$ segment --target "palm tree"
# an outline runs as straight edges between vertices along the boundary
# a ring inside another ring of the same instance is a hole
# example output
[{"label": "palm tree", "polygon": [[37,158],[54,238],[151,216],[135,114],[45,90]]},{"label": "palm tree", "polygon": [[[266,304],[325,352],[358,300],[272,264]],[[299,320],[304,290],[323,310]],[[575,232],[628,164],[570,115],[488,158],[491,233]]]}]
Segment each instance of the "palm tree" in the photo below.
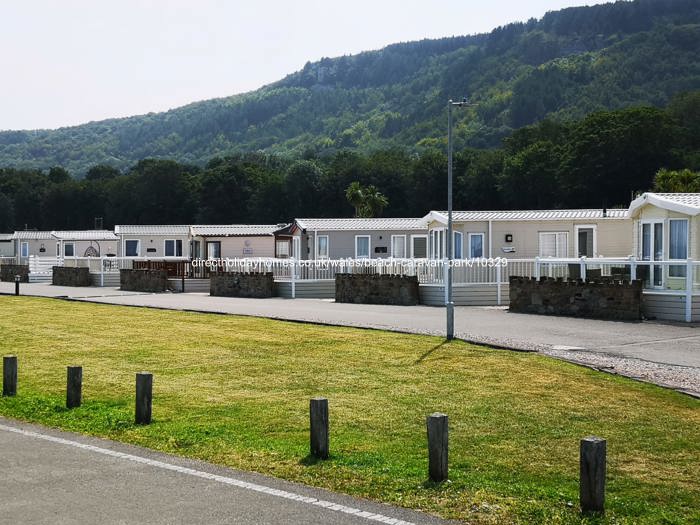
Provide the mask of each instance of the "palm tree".
[{"label": "palm tree", "polygon": [[348,187],[345,192],[346,197],[349,203],[354,207],[355,211],[355,217],[362,217],[362,210],[364,203],[364,189],[360,182],[356,181],[351,183]]},{"label": "palm tree", "polygon": [[371,218],[380,214],[389,205],[388,200],[373,184],[365,187],[357,181],[350,183],[345,192],[346,197],[348,201],[355,209],[355,218]]},{"label": "palm tree", "polygon": [[389,203],[387,198],[374,186],[370,185],[364,190],[364,196],[363,217],[371,218],[380,215],[383,210],[387,207]]}]

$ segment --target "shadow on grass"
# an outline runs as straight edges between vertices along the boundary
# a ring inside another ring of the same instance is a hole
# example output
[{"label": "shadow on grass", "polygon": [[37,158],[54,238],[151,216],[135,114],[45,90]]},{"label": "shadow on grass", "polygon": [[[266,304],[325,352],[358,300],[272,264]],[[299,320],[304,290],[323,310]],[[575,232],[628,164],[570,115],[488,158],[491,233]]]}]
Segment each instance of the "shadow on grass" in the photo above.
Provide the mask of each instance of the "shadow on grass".
[{"label": "shadow on grass", "polygon": [[303,458],[299,460],[299,464],[306,466],[311,466],[331,460],[334,457],[331,455],[326,459],[322,459],[318,457],[311,454],[309,454]]},{"label": "shadow on grass", "polygon": [[444,489],[448,487],[449,485],[447,480],[441,482],[437,482],[427,479],[422,483],[422,487],[427,490],[439,491]]},{"label": "shadow on grass", "polygon": [[441,347],[448,343],[448,341],[442,341],[442,342],[430,349],[425,352],[418,358],[414,364],[419,364],[431,356],[434,352],[438,351]]}]

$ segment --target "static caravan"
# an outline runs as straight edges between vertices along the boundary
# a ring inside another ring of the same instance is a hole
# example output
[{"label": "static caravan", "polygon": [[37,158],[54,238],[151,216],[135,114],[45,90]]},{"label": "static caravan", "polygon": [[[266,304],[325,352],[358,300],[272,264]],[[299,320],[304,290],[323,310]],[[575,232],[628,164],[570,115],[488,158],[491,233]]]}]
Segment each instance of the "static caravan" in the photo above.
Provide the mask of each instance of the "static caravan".
[{"label": "static caravan", "polygon": [[123,257],[174,258],[187,258],[191,256],[190,245],[190,225],[115,225],[115,234],[119,237],[120,251]]},{"label": "static caravan", "polygon": [[302,259],[351,259],[400,258],[427,258],[428,234],[425,222],[419,218],[363,218],[341,219],[304,219],[295,219],[292,231],[292,252],[294,257]]},{"label": "static caravan", "polygon": [[16,257],[15,242],[14,237],[12,233],[6,234],[0,234],[0,257],[5,258]]},{"label": "static caravan", "polygon": [[54,244],[55,240],[52,236],[52,231],[17,231],[12,235],[18,250],[17,255],[19,264],[27,264],[29,256],[47,257],[52,256],[56,257],[58,254],[55,250]]},{"label": "static caravan", "polygon": [[63,258],[68,257],[82,257],[117,256],[119,247],[118,238],[113,232],[106,230],[80,230],[76,231],[18,231],[13,234],[13,238],[16,243],[21,264],[25,264],[30,256]]},{"label": "static caravan", "polygon": [[276,241],[275,234],[278,230],[287,227],[286,223],[276,225],[194,225],[190,227],[194,258],[216,259],[223,258],[272,258],[276,256]]},{"label": "static caravan", "polygon": [[[626,257],[633,254],[632,223],[624,209],[581,209],[575,210],[491,211],[453,211],[454,256],[459,259],[499,257],[518,259],[540,257],[573,258],[578,257]],[[424,217],[429,229],[429,258],[444,258],[446,250],[447,211],[432,211]]]},{"label": "static caravan", "polygon": [[103,256],[114,257],[119,254],[119,238],[112,232],[108,230],[34,231],[16,231],[12,236],[18,251],[17,256],[21,264],[26,264],[30,256],[37,257],[54,257],[59,260],[68,257],[98,257]]},{"label": "static caravan", "polygon": [[63,258],[68,257],[116,257],[119,253],[119,239],[112,231],[104,230],[80,230],[76,231],[53,231],[52,235],[56,243],[56,254]]},{"label": "static caravan", "polygon": [[[700,193],[644,193],[632,202],[628,211],[629,218],[634,221],[633,238],[635,255],[641,260],[650,261],[678,261],[684,264],[689,258],[697,260],[700,255]],[[686,267],[682,264],[676,266],[654,266],[651,286],[655,288],[685,289]]]}]

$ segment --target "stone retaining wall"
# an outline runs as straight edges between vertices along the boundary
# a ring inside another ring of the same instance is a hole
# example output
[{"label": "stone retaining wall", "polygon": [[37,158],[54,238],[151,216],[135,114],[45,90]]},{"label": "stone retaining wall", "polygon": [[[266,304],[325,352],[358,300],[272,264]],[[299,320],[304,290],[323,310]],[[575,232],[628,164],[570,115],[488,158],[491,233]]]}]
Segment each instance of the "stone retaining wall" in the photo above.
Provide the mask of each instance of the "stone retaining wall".
[{"label": "stone retaining wall", "polygon": [[543,278],[539,281],[535,279],[511,276],[509,289],[510,301],[510,312],[556,315],[614,320],[640,320],[642,315],[642,281],[616,281],[605,279],[590,281]]},{"label": "stone retaining wall", "polygon": [[52,284],[61,286],[87,287],[92,285],[89,268],[85,267],[78,267],[74,268],[70,267],[54,266],[52,270]]},{"label": "stone retaining wall", "polygon": [[379,304],[413,306],[419,304],[419,285],[417,277],[366,274],[336,274],[335,283],[335,301],[341,303]]},{"label": "stone retaining wall", "polygon": [[263,273],[216,272],[211,274],[210,279],[210,296],[254,298],[268,298],[273,296],[274,292],[274,279],[273,272]]},{"label": "stone retaining wall", "polygon": [[138,270],[120,269],[120,289],[127,291],[156,292],[163,292],[168,290],[167,270]]},{"label": "stone retaining wall", "polygon": [[26,283],[29,281],[29,265],[6,264],[0,265],[0,281],[5,282],[15,282],[15,275],[20,275],[21,278],[20,281]]}]

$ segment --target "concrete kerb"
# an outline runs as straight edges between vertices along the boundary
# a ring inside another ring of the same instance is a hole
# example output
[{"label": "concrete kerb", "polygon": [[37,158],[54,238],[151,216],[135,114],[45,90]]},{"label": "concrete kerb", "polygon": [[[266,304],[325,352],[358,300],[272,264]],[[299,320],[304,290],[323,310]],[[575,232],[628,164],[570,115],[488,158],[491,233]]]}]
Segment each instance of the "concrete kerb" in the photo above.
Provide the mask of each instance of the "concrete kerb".
[{"label": "concrete kerb", "polygon": [[[225,316],[235,316],[267,319],[284,322],[322,326],[349,328],[397,333],[409,335],[423,335],[441,337],[443,334],[427,330],[423,331],[409,331],[396,328],[376,327],[363,325],[334,323],[316,320],[289,319],[284,317],[225,312],[186,308],[178,308],[148,305],[112,304],[86,298],[76,298],[65,296],[50,297],[38,296],[31,296],[52,299],[57,299],[72,302],[87,303],[104,306],[116,306],[152,309],[166,311],[175,311],[202,314],[209,314]],[[665,384],[648,380],[642,377],[604,367],[600,367],[573,359],[543,353],[551,349],[549,346],[535,345],[528,347],[509,342],[501,343],[496,341],[462,336],[455,334],[455,339],[460,341],[493,349],[500,350],[531,353],[537,353],[545,357],[565,362],[600,372],[623,377],[644,383],[651,384],[695,398],[700,400],[700,393],[690,391]],[[136,295],[160,295],[151,293],[144,293]],[[13,295],[8,293],[0,293],[0,295]]]}]

